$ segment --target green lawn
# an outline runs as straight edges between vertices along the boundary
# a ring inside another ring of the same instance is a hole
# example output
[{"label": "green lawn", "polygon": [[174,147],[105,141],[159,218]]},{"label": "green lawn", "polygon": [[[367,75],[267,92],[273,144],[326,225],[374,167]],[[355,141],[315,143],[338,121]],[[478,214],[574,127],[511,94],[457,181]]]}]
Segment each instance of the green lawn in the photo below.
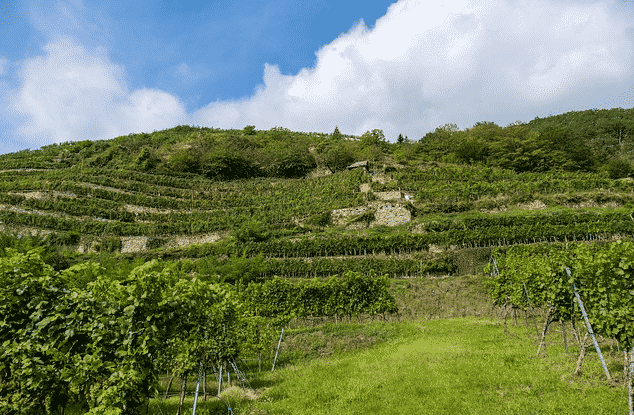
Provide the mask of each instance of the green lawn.
[{"label": "green lawn", "polygon": [[[382,330],[391,334],[369,348],[332,353],[326,357],[290,362],[272,371],[251,374],[251,386],[259,396],[257,400],[249,400],[233,389],[221,395],[237,414],[484,414],[627,414],[626,390],[620,385],[608,385],[594,350],[590,345],[580,376],[572,377],[579,350],[568,327],[568,354],[564,352],[561,326],[551,325],[547,339],[547,357],[536,357],[535,331],[531,324],[528,330],[521,318],[515,327],[510,318],[508,335],[497,319],[467,317],[402,322],[370,323],[363,325],[352,323],[334,324],[291,332],[289,336],[305,336],[311,333],[325,336],[327,344],[340,330],[347,339],[377,336]],[[615,349],[611,354],[607,341],[601,345],[613,379],[622,386],[623,354]],[[227,413],[227,407],[214,397],[197,410],[197,414]],[[150,413],[171,413],[173,407],[165,401],[152,401]],[[191,399],[187,409],[191,414]]]}]

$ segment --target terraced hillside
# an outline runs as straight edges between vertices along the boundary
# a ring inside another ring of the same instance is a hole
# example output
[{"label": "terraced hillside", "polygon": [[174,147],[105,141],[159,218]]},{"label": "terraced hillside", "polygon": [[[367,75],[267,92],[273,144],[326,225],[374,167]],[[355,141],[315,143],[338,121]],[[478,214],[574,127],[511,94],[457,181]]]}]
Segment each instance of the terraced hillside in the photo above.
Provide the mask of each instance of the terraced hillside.
[{"label": "terraced hillside", "polygon": [[[324,277],[352,270],[368,273],[371,269],[397,277],[474,273],[487,262],[493,246],[569,241],[629,238],[634,232],[632,213],[634,182],[631,178],[617,178],[607,170],[520,172],[485,163],[462,163],[430,159],[423,142],[387,143],[378,129],[359,137],[295,133],[279,128],[264,132],[180,127],[151,134],[131,135],[105,141],[68,143],[0,156],[0,231],[32,234],[51,239],[70,255],[73,251],[78,262],[102,251],[133,258],[191,259],[201,270],[205,262],[243,258],[246,262],[261,255],[261,276]],[[364,157],[368,160],[369,172],[346,167]]]}]

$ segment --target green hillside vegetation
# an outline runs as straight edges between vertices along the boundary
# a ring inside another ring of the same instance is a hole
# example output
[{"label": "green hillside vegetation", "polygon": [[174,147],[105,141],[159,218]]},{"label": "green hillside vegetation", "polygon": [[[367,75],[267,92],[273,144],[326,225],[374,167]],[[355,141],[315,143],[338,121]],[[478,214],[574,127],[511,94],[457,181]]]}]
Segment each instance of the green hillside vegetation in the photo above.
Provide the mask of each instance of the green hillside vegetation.
[{"label": "green hillside vegetation", "polygon": [[[335,358],[338,380],[353,390],[360,380],[343,374],[405,340],[416,343],[421,330],[431,330],[440,340],[443,330],[453,333],[477,333],[478,341],[459,340],[480,350],[487,344],[512,349],[503,359],[510,375],[524,373],[523,381],[504,383],[493,374],[487,375],[485,401],[474,395],[433,401],[433,413],[487,412],[486,404],[510,413],[524,413],[547,398],[537,413],[567,413],[550,398],[564,391],[556,373],[525,374],[533,345],[486,339],[497,334],[495,325],[474,318],[496,317],[484,270],[490,259],[513,246],[549,249],[577,242],[599,246],[634,236],[634,108],[572,112],[503,127],[484,121],[460,132],[454,123],[441,126],[415,141],[401,135],[390,143],[380,129],[356,136],[334,133],[301,133],[278,127],[264,131],[248,125],[240,131],[188,126],[97,141],[86,140],[45,146],[40,149],[0,155],[0,264],[4,285],[2,313],[16,320],[0,328],[7,340],[13,326],[25,340],[24,349],[6,342],[0,347],[24,358],[33,350],[42,359],[53,359],[35,340],[53,338],[59,343],[59,367],[51,367],[51,373],[71,373],[75,380],[65,386],[56,384],[52,375],[34,375],[28,365],[0,361],[0,395],[15,393],[14,408],[23,405],[58,414],[67,403],[100,408],[128,393],[120,413],[140,413],[159,370],[161,390],[178,389],[178,377],[196,377],[199,362],[191,356],[245,357],[253,374],[263,359],[270,366],[281,327],[287,328],[280,365],[295,382],[313,384],[324,377],[323,368],[312,359]],[[386,402],[362,401],[364,392],[333,394],[316,387],[314,396],[298,399],[299,393],[274,374],[256,380],[268,402],[250,405],[245,397],[238,406],[254,413],[303,413],[289,408],[312,408],[309,413],[332,412],[314,408],[326,400],[336,410],[353,403],[359,412],[383,408]],[[468,370],[480,370],[494,358],[483,351],[451,366],[428,366],[439,378],[447,371],[459,374],[458,363],[473,365]],[[399,389],[385,384],[373,385],[393,397],[400,393],[441,394],[453,381],[430,388]],[[90,351],[79,364],[70,360],[75,342],[95,336]],[[561,402],[577,411],[596,407],[573,392]],[[444,322],[421,329],[419,319],[470,317],[468,324]],[[589,388],[602,403],[616,402],[614,390]],[[389,383],[395,382],[406,369],[390,359]],[[110,332],[101,315],[115,316],[125,329]],[[108,378],[114,361],[129,368],[118,379]],[[232,342],[229,350],[218,333],[225,323]],[[215,402],[206,413],[226,413],[227,406]],[[293,366],[306,363],[307,377],[295,376]],[[525,392],[507,402],[500,398],[518,388]],[[548,312],[542,303],[534,310],[539,322]],[[213,352],[198,336],[214,335]],[[156,413],[175,402],[154,400]],[[78,334],[64,328],[67,323],[90,331]],[[210,332],[204,322],[213,314],[217,320]],[[153,351],[161,356],[158,360],[138,357]],[[557,366],[572,364],[558,352]],[[378,380],[379,368],[362,366]],[[38,381],[50,389],[38,396]],[[601,369],[584,380],[598,381]],[[50,311],[56,318],[36,322]],[[84,390],[89,383],[103,394]],[[429,404],[423,397],[412,405]]]},{"label": "green hillside vegetation", "polygon": [[[168,130],[117,137],[111,140],[70,142],[0,156],[0,222],[6,232],[32,232],[59,246],[68,263],[85,260],[97,255],[118,254],[130,262],[137,258],[191,259],[199,270],[212,272],[228,261],[250,262],[260,254],[264,261],[254,259],[261,276],[324,277],[352,269],[366,274],[371,269],[394,276],[469,273],[482,266],[492,246],[558,241],[602,239],[630,235],[633,223],[630,215],[633,196],[631,153],[634,140],[633,110],[616,109],[567,113],[502,127],[486,121],[460,132],[454,125],[445,125],[415,141],[401,136],[391,144],[380,130],[369,131],[359,137],[335,133],[298,133],[279,127],[262,132],[249,125],[242,130],[222,130],[204,127],[179,126]],[[362,168],[347,170],[349,164],[368,160],[369,175]]]}]

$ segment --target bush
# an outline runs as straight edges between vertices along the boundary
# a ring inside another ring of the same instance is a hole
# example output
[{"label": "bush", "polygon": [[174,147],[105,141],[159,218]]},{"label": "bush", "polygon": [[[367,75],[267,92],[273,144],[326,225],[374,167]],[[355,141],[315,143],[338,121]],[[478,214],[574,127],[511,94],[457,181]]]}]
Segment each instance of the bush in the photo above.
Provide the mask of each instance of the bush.
[{"label": "bush", "polygon": [[156,249],[162,246],[167,242],[167,238],[159,238],[155,237],[153,238],[149,238],[146,245],[147,249],[152,250],[152,249]]},{"label": "bush", "polygon": [[259,169],[253,163],[238,152],[227,148],[223,148],[210,155],[204,163],[202,171],[209,179],[232,180],[244,178],[250,178],[259,176]]},{"label": "bush", "polygon": [[306,222],[307,224],[321,227],[325,227],[332,224],[332,216],[330,211],[315,215],[310,218]]},{"label": "bush", "polygon": [[262,242],[268,240],[270,237],[270,229],[266,225],[259,221],[251,220],[251,221],[243,223],[242,226],[236,228],[232,230],[232,235],[238,243],[255,242]]},{"label": "bush", "polygon": [[306,174],[317,166],[316,159],[307,150],[297,146],[290,147],[288,146],[283,146],[277,153],[275,158],[267,168],[269,175],[276,177],[287,178],[299,178],[305,176]]},{"label": "bush", "polygon": [[613,159],[608,162],[606,167],[608,175],[611,179],[618,179],[627,177],[633,173],[632,165],[625,160],[621,159]]},{"label": "bush", "polygon": [[102,242],[101,246],[101,250],[104,251],[112,253],[120,251],[122,247],[122,242],[120,238],[116,237],[106,237]]},{"label": "bush", "polygon": [[171,157],[168,163],[168,168],[174,172],[185,173],[201,173],[201,164],[200,155],[190,148],[182,150],[175,154]]},{"label": "bush", "polygon": [[247,125],[243,130],[244,134],[247,135],[254,135],[256,134],[255,127],[254,125]]}]

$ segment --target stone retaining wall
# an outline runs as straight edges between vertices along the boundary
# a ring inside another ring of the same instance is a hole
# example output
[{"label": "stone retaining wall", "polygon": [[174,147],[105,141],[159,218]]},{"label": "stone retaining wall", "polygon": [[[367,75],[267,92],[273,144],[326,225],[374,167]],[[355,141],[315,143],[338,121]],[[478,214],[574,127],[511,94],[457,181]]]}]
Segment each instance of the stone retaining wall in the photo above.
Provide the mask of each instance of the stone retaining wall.
[{"label": "stone retaining wall", "polygon": [[397,226],[402,225],[411,221],[411,212],[402,205],[400,204],[395,204],[393,205],[387,205],[379,206],[375,214],[376,220],[370,224],[373,226],[380,225],[393,226]]}]

